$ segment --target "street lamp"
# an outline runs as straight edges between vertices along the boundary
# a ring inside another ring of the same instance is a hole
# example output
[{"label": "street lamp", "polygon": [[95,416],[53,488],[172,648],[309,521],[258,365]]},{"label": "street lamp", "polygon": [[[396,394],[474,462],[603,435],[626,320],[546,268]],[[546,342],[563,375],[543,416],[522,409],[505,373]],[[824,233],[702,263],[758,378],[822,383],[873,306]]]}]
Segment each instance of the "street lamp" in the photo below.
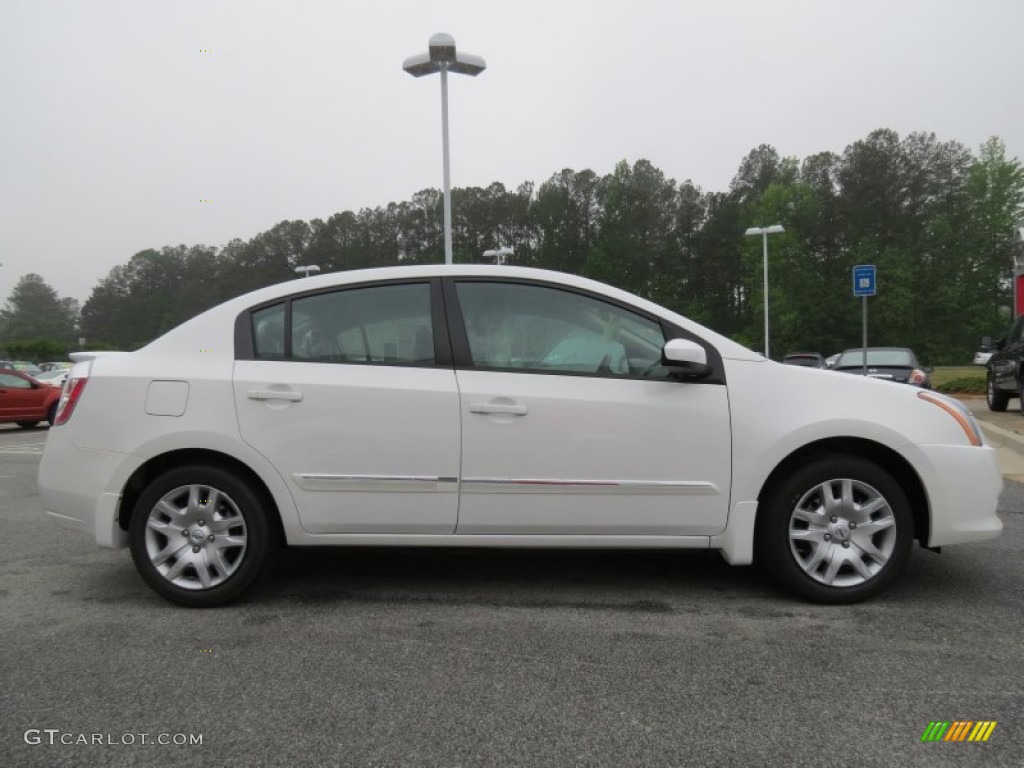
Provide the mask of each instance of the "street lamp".
[{"label": "street lamp", "polygon": [[514,255],[514,250],[510,247],[501,247],[496,249],[489,249],[484,251],[482,255],[485,259],[493,259],[496,265],[503,265],[507,263],[507,257]]},{"label": "street lamp", "polygon": [[307,265],[303,266],[298,266],[293,269],[298,274],[300,274],[304,277],[308,277],[312,273],[319,273],[322,269],[317,265]]},{"label": "street lamp", "polygon": [[782,233],[786,230],[780,225],[776,224],[768,227],[760,227],[748,228],[745,232],[745,236],[754,236],[761,235],[763,239],[763,269],[764,291],[764,332],[765,336],[764,349],[764,353],[765,357],[770,359],[769,344],[769,314],[768,291],[768,253],[767,236],[770,234]]},{"label": "street lamp", "polygon": [[414,77],[420,77],[439,72],[441,81],[442,126],[443,142],[444,220],[445,264],[452,264],[450,182],[449,157],[447,77],[448,71],[474,76],[482,72],[486,67],[484,59],[478,56],[456,51],[454,37],[445,33],[438,33],[431,37],[428,44],[428,52],[409,57],[403,63],[403,69]]}]

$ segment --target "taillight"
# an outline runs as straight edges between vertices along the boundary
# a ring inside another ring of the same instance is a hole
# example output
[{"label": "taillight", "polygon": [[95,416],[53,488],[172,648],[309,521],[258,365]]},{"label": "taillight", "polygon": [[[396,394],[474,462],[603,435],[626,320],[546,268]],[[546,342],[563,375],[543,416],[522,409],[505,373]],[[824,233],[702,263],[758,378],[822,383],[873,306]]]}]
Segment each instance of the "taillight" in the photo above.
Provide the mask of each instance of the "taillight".
[{"label": "taillight", "polygon": [[926,380],[926,376],[925,372],[919,369],[914,369],[909,378],[909,383],[915,385],[920,386],[924,384]]},{"label": "taillight", "polygon": [[62,392],[54,422],[54,426],[62,425],[69,420],[88,380],[87,376],[69,378]]}]

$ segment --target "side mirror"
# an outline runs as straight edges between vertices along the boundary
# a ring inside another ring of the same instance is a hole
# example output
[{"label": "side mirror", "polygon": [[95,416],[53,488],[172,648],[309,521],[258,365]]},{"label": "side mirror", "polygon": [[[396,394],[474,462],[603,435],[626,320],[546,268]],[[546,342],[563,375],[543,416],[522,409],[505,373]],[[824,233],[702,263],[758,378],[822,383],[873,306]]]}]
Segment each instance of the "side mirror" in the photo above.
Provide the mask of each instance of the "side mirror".
[{"label": "side mirror", "polygon": [[994,349],[998,351],[1003,349],[1006,343],[1006,339],[1005,336],[999,338],[995,341],[993,345]]},{"label": "side mirror", "polygon": [[689,340],[677,338],[668,340],[665,344],[662,351],[662,365],[671,369],[677,373],[688,376],[707,376],[711,370],[707,363],[707,354],[703,347]]}]

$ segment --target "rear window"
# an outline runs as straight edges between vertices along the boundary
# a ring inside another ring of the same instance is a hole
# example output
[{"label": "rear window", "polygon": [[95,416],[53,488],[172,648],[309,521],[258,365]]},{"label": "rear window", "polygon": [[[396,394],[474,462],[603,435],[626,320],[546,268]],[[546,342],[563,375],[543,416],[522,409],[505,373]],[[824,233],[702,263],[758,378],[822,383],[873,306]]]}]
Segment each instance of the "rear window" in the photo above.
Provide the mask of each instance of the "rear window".
[{"label": "rear window", "polygon": [[[876,350],[868,349],[867,354],[867,365],[871,366],[882,367],[890,366],[895,367],[914,367],[913,359],[909,351],[897,349],[887,350]],[[835,367],[855,367],[864,365],[864,350],[853,350],[843,353]]]},{"label": "rear window", "polygon": [[823,360],[813,356],[805,355],[792,355],[784,358],[783,362],[786,364],[810,367],[818,367],[822,365]]}]

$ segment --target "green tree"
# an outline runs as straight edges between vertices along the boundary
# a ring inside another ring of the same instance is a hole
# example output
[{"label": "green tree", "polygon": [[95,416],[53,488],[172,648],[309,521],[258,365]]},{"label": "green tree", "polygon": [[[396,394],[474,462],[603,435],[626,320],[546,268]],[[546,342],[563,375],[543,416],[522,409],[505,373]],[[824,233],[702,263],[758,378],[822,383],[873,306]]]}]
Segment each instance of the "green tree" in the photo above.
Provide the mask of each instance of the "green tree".
[{"label": "green tree", "polygon": [[[996,138],[985,143],[978,158],[956,142],[941,142],[931,133],[912,133],[905,137],[881,128],[837,153],[823,151],[800,161],[763,144],[746,154],[727,192],[705,191],[688,181],[678,185],[647,160],[621,164],[603,178],[590,170],[563,169],[536,187],[529,181],[512,190],[501,183],[453,190],[453,236],[455,261],[480,261],[484,250],[504,245],[514,248],[513,262],[591,276],[657,301],[758,349],[763,335],[760,243],[743,235],[745,227],[779,222],[787,229],[770,243],[772,348],[779,354],[799,347],[829,353],[860,343],[859,305],[850,294],[850,268],[857,263],[875,263],[879,269],[880,295],[871,300],[871,343],[912,346],[931,363],[961,361],[982,334],[998,334],[1009,299],[1013,224],[1022,216],[1024,172]],[[325,272],[395,264],[440,263],[444,257],[441,192],[425,188],[406,201],[334,214],[325,220],[284,221],[246,241],[235,239],[219,250],[202,246],[150,249],[137,254],[100,281],[81,313],[82,335],[132,349],[217,302],[269,284],[296,279],[295,266],[317,264]],[[74,315],[74,306],[65,299],[64,316]]]},{"label": "green tree", "polygon": [[604,178],[598,189],[601,208],[597,246],[589,253],[584,273],[646,297],[656,293],[664,293],[664,287],[654,285],[661,271],[677,256],[673,237],[676,184],[648,161],[640,159],[631,168],[625,160],[619,163],[612,174]]},{"label": "green tree", "polygon": [[15,286],[7,300],[6,306],[0,312],[0,333],[6,343],[39,339],[46,339],[71,345],[75,338],[76,304],[73,299],[61,299],[53,288],[38,274],[31,273],[23,276]]},{"label": "green tree", "polygon": [[23,341],[11,342],[6,343],[6,355],[10,358],[16,360],[27,360],[36,362],[55,361],[60,361],[65,359],[69,350],[68,344],[48,339],[36,339]]},{"label": "green tree", "polygon": [[735,337],[743,343],[751,344],[756,335],[751,330],[749,293],[751,283],[744,269],[742,257],[743,211],[739,196],[733,193],[711,192],[704,197],[706,220],[695,240],[695,249],[700,258],[692,261],[690,281],[686,291],[683,307],[684,313],[724,334]]},{"label": "green tree", "polygon": [[[599,177],[591,170],[577,172],[571,169],[564,169],[541,184],[530,212],[537,239],[533,265],[577,274],[583,272],[589,254],[597,240],[601,205],[598,198]],[[518,257],[518,263],[530,263]]]},{"label": "green tree", "polygon": [[1007,158],[1003,141],[993,136],[982,145],[979,156],[970,168],[966,190],[969,214],[965,224],[966,261],[964,277],[978,301],[978,315],[970,330],[974,337],[985,334],[999,335],[1004,330],[1004,310],[1011,305],[1012,295],[1010,280],[1013,268],[1014,231],[1024,217],[1024,167],[1018,159]]}]

